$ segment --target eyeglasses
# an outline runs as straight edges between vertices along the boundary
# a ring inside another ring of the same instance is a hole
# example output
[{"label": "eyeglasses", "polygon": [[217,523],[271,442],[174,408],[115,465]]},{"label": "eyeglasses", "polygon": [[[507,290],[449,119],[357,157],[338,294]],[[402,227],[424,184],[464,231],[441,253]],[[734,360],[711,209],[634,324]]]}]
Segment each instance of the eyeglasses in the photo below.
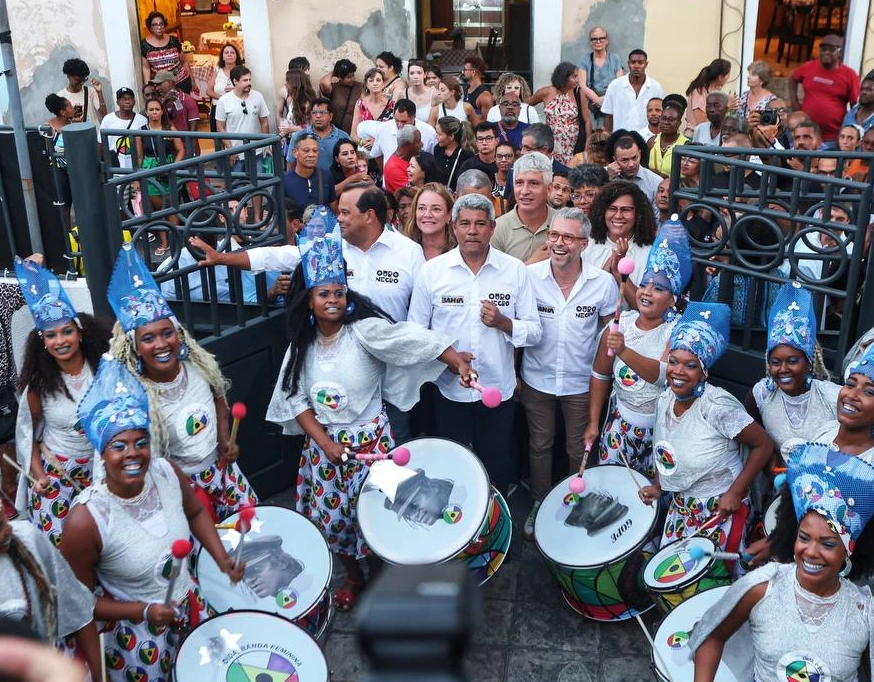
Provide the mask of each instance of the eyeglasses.
[{"label": "eyeglasses", "polygon": [[588,237],[578,237],[573,235],[561,233],[555,230],[551,230],[546,233],[546,240],[550,242],[555,242],[560,240],[562,244],[570,246],[577,241],[588,241]]},{"label": "eyeglasses", "polygon": [[515,155],[511,153],[506,153],[502,154],[498,153],[500,154],[496,154],[496,159],[499,160],[511,160],[513,159]]},{"label": "eyeglasses", "polygon": [[573,192],[571,195],[571,200],[575,202],[585,199],[590,202],[594,200],[599,195],[599,191],[591,190],[593,191],[579,192]]},{"label": "eyeglasses", "polygon": [[476,142],[479,143],[484,142],[482,143],[488,142],[495,141],[496,137],[492,135],[485,137],[481,137],[477,136],[476,138]]},{"label": "eyeglasses", "polygon": [[247,105],[245,100],[242,100],[241,103],[243,113],[247,115],[248,114]]},{"label": "eyeglasses", "polygon": [[150,24],[150,27],[156,28],[159,27],[164,27],[166,24],[162,21],[155,21]]},{"label": "eyeglasses", "polygon": [[608,215],[616,215],[617,213],[624,216],[630,216],[635,212],[635,208],[632,206],[616,206],[612,205],[607,207],[605,213]]},{"label": "eyeglasses", "polygon": [[503,101],[499,103],[499,105],[500,106],[511,108],[520,108],[521,106],[521,102],[511,101]]},{"label": "eyeglasses", "polygon": [[602,42],[607,40],[607,39],[606,35],[602,37],[590,37],[590,41],[595,42]]},{"label": "eyeglasses", "polygon": [[321,139],[317,135],[311,132],[307,132],[298,136],[297,139],[298,141],[303,140],[314,140],[318,142]]}]

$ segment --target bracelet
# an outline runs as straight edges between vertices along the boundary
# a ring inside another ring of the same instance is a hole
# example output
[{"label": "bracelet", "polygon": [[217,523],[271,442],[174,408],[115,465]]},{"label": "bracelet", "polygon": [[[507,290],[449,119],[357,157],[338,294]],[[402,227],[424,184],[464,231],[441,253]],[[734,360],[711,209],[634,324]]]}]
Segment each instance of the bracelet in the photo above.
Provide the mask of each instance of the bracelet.
[{"label": "bracelet", "polygon": [[142,617],[142,622],[148,624],[148,611],[152,603],[148,602],[145,602],[145,606],[143,610]]}]

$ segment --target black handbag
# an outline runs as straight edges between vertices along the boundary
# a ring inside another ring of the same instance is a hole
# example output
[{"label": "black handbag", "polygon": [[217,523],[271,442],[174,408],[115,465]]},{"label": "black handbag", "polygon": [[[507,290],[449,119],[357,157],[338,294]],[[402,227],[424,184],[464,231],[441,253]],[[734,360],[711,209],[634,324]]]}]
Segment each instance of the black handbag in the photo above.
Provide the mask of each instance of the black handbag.
[{"label": "black handbag", "polygon": [[586,129],[583,117],[583,112],[579,87],[574,87],[574,96],[577,107],[577,116],[579,132],[578,133],[578,137],[574,147],[573,152],[575,154],[581,153],[585,150],[586,138]]}]

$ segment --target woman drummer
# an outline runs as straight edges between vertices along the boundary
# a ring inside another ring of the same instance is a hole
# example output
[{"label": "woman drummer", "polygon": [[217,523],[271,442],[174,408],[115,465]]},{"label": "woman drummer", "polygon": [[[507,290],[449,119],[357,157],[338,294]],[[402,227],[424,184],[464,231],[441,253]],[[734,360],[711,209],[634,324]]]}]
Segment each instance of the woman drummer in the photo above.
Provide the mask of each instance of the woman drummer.
[{"label": "woman drummer", "polygon": [[[171,551],[177,540],[188,540],[192,533],[225,573],[234,581],[242,579],[244,563],[237,565],[225,550],[206,508],[198,500],[186,475],[169,461],[151,456],[148,396],[139,381],[118,361],[107,353],[102,359],[93,383],[78,407],[78,414],[86,435],[103,460],[104,478],[80,494],[70,512],[60,550],[81,583],[98,592],[93,615],[104,624],[108,635],[105,653],[111,680],[121,682],[139,678],[151,682],[169,682],[171,665],[184,632],[204,615],[207,608],[184,560],[174,559]],[[170,580],[174,562],[179,575],[175,581]]]},{"label": "woman drummer", "polygon": [[755,680],[797,679],[854,682],[874,632],[874,608],[869,587],[859,588],[847,579],[851,574],[857,577],[869,576],[872,565],[872,543],[867,541],[869,520],[874,512],[874,467],[859,458],[832,449],[827,445],[810,443],[793,450],[788,463],[788,495],[794,512],[780,518],[772,539],[782,563],[771,563],[750,573],[733,584],[721,601],[709,610],[693,630],[689,645],[695,656],[695,682],[713,682],[726,640],[745,623],[750,622]]},{"label": "woman drummer", "polygon": [[283,426],[285,433],[303,433],[306,437],[297,480],[296,508],[322,531],[332,552],[336,553],[346,572],[346,581],[333,595],[338,610],[351,610],[366,582],[359,559],[371,559],[371,573],[377,567],[358,525],[356,502],[368,468],[351,453],[388,453],[395,444],[383,403],[384,399],[406,411],[418,400],[420,384],[437,378],[446,363],[465,378],[472,372],[466,355],[454,350],[447,339],[409,322],[394,323],[367,298],[346,289],[340,229],[333,215],[320,206],[300,236],[301,264],[293,273],[288,320],[290,343],[267,413],[267,419]]},{"label": "woman drummer", "polygon": [[608,330],[602,335],[593,368],[593,381],[590,388],[589,423],[583,442],[594,443],[598,438],[598,423],[609,394],[608,416],[597,449],[599,463],[628,463],[650,480],[654,479],[655,471],[652,459],[652,431],[654,423],[656,402],[663,391],[669,338],[678,315],[677,308],[691,275],[691,253],[686,229],[677,221],[668,221],[661,229],[650,252],[641,283],[636,292],[637,310],[625,311],[620,315],[618,331]]},{"label": "woman drummer", "polygon": [[118,319],[113,331],[110,352],[139,377],[148,394],[155,441],[152,445],[156,454],[169,459],[188,475],[201,492],[197,494],[212,511],[215,518],[224,518],[244,506],[257,504],[258,498],[236,462],[240,448],[230,441],[229,410],[226,397],[227,383],[214,357],[205,351],[177,320],[161,294],[155,281],[136,251],[128,244],[121,248],[106,296]]},{"label": "woman drummer", "polygon": [[[774,442],[776,453],[780,453],[782,445],[789,439],[812,440],[826,422],[834,421],[837,413],[837,400],[840,387],[830,381],[816,338],[817,322],[811,293],[795,281],[782,285],[770,311],[766,361],[767,376],[753,386],[745,401],[745,406],[752,417],[763,426]],[[776,460],[775,465],[782,466],[782,460]]]},{"label": "woman drummer", "polygon": [[[735,551],[739,548],[749,510],[748,489],[754,477],[766,465],[774,445],[762,427],[754,422],[737,399],[725,390],[707,383],[708,371],[727,349],[730,312],[728,305],[691,302],[672,330],[666,372],[668,390],[658,399],[653,439],[653,453],[657,474],[653,485],[645,486],[639,494],[646,504],[658,500],[664,490],[669,496],[668,514],[663,531],[661,545],[704,532],[726,551]],[[749,451],[745,462],[740,458],[739,445],[748,445]]]},{"label": "woman drummer", "polygon": [[18,502],[20,510],[26,508],[32,521],[57,546],[60,541],[65,517],[78,492],[89,485],[92,477],[93,449],[79,428],[75,408],[90,385],[102,354],[108,348],[109,328],[89,314],[77,313],[55,274],[30,260],[23,261],[16,259],[15,268],[21,290],[33,316],[35,327],[28,336],[18,386],[28,405],[18,411],[16,446],[19,464],[31,477],[20,476]]}]

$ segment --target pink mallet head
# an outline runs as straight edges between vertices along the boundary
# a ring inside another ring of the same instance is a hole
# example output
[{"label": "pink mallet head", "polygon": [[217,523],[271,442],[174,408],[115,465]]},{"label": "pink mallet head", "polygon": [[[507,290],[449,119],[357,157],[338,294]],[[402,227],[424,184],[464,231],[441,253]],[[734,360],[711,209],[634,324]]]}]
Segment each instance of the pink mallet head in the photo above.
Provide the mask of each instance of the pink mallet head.
[{"label": "pink mallet head", "polygon": [[628,276],[634,271],[635,267],[635,263],[634,259],[628,256],[624,256],[619,262],[617,267],[620,275]]},{"label": "pink mallet head", "polygon": [[171,546],[171,552],[174,558],[181,560],[189,555],[193,548],[192,542],[188,539],[178,539],[173,542]]},{"label": "pink mallet head", "polygon": [[481,398],[484,405],[489,408],[496,408],[501,404],[502,400],[501,392],[497,388],[491,387],[484,387],[481,394]]},{"label": "pink mallet head", "polygon": [[232,406],[231,410],[231,414],[233,419],[241,420],[245,418],[247,414],[247,408],[244,402],[235,402]]},{"label": "pink mallet head", "polygon": [[405,466],[409,463],[411,455],[410,450],[404,446],[400,446],[393,451],[392,456],[392,461],[399,466]]},{"label": "pink mallet head", "polygon": [[585,479],[581,476],[578,475],[570,480],[569,487],[570,491],[574,493],[579,494],[583,493],[586,487]]}]

